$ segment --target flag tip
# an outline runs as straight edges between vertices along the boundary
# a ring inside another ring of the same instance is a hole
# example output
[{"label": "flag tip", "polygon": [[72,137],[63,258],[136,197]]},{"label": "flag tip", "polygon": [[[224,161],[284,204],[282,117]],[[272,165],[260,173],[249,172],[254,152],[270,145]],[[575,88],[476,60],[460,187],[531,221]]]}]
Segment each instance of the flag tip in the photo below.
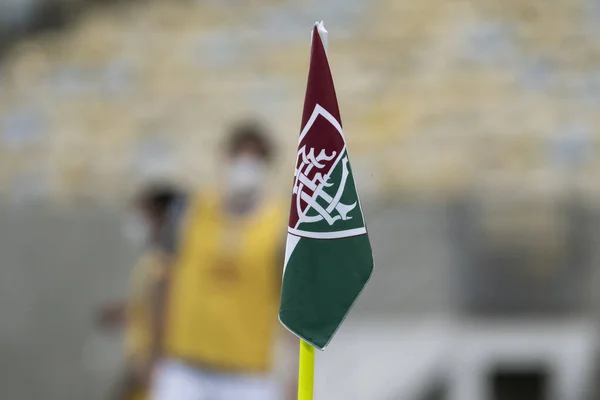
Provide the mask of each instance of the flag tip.
[{"label": "flag tip", "polygon": [[319,33],[322,34],[326,34],[328,33],[326,29],[325,30],[324,21],[322,20],[320,21],[316,21],[314,25],[318,30]]},{"label": "flag tip", "polygon": [[315,22],[313,30],[315,28],[316,28],[325,49],[327,52],[327,45],[328,41],[327,39],[328,35],[328,31],[325,29],[324,22],[322,21],[320,21]]}]

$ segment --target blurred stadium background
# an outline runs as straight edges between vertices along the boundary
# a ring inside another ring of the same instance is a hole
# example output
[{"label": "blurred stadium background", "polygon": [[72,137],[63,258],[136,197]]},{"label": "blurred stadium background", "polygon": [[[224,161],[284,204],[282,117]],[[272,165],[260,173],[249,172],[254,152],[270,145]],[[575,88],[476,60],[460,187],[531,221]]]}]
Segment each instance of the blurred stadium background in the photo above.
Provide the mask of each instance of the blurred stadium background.
[{"label": "blurred stadium background", "polygon": [[[215,150],[228,123],[239,117],[258,116],[270,126],[281,151],[274,187],[287,194],[306,80],[309,32],[314,21],[323,19],[330,33],[329,55],[358,186],[364,199],[375,252],[377,272],[338,339],[318,360],[317,399],[430,399],[478,400],[475,377],[498,387],[495,399],[597,400],[595,375],[600,299],[597,210],[600,203],[600,113],[600,2],[595,0],[343,0],[112,0],[0,0],[0,399],[103,399],[120,362],[119,338],[94,333],[92,312],[101,301],[125,295],[129,267],[136,254],[119,238],[125,201],[142,182],[155,177],[171,177],[190,187],[201,188],[214,184]],[[544,371],[552,367],[546,398],[525,393],[544,379],[510,375],[515,371]],[[505,368],[493,378],[483,376]]]}]

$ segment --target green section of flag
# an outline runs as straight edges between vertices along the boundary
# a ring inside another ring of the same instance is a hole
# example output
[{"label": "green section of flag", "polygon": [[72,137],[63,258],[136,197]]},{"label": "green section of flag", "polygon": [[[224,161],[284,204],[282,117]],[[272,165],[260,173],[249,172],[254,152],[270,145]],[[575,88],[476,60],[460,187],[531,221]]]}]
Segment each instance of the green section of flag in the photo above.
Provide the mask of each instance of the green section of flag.
[{"label": "green section of flag", "polygon": [[282,323],[293,332],[319,349],[325,348],[343,321],[346,315],[371,276],[373,265],[372,252],[368,237],[365,233],[358,236],[328,240],[300,238],[287,263],[283,281],[281,302],[279,317]]}]

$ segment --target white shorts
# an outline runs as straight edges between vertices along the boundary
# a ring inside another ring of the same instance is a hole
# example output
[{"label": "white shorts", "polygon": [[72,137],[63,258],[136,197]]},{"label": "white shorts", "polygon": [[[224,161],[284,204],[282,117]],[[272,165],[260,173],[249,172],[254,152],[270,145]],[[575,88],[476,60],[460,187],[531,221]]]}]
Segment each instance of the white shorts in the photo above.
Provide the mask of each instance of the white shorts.
[{"label": "white shorts", "polygon": [[266,375],[238,374],[231,374],[205,371],[175,360],[165,360],[158,365],[153,378],[150,400],[278,400],[278,386],[275,379]]}]

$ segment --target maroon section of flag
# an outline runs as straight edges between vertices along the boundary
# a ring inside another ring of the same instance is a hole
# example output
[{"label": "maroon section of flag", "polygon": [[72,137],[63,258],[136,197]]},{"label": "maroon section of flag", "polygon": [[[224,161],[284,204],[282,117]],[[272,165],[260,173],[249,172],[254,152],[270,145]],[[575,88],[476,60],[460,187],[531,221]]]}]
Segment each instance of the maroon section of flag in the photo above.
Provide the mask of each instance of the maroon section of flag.
[{"label": "maroon section of flag", "polygon": [[319,34],[317,25],[312,31],[312,42],[309,72],[303,112],[301,136],[299,143],[289,223],[289,228],[295,228],[300,220],[300,214],[308,208],[307,196],[313,197],[317,191],[327,184],[325,180],[343,151],[345,146],[344,139],[341,130],[341,121],[332,77],[323,43]]},{"label": "maroon section of flag", "polygon": [[309,72],[302,120],[302,127],[304,127],[309,119],[317,103],[327,110],[341,125],[340,115],[332,77],[327,57],[317,26],[316,25],[313,29]]}]

